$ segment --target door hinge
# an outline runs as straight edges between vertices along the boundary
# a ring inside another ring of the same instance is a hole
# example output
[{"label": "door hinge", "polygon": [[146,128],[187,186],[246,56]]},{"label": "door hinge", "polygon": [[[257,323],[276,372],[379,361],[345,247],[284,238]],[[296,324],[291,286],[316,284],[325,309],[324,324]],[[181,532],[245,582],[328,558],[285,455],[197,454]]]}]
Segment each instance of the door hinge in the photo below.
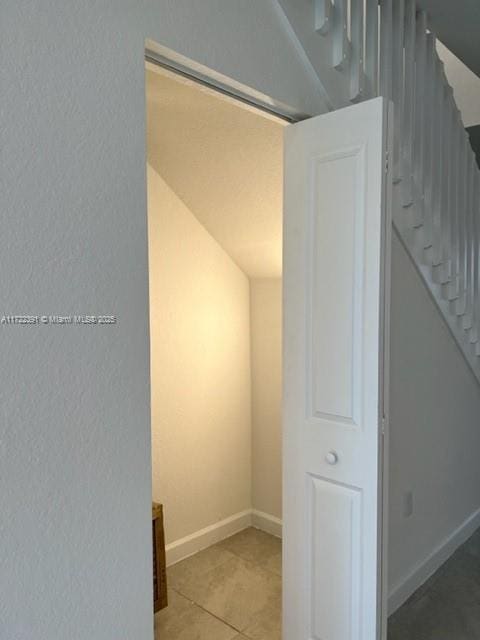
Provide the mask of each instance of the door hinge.
[{"label": "door hinge", "polygon": [[386,427],[386,418],[384,415],[382,418],[381,425],[382,435],[386,434],[385,433]]},{"label": "door hinge", "polygon": [[387,151],[385,155],[385,173],[388,174],[389,170],[389,152]]}]

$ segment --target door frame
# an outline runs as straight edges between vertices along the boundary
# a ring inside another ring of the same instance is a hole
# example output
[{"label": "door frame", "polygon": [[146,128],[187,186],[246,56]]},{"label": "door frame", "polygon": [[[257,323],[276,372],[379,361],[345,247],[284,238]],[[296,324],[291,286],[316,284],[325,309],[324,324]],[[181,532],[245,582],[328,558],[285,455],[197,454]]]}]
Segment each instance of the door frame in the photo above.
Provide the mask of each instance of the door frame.
[{"label": "door frame", "polygon": [[283,123],[292,124],[319,114],[307,114],[300,112],[295,108],[210,69],[188,58],[150,40],[146,40],[145,59],[146,67],[153,70],[160,68],[204,88],[217,96],[220,95],[237,103],[242,103],[246,108],[250,108]]},{"label": "door frame", "polygon": [[[205,91],[232,102],[265,117],[272,119],[285,125],[294,123],[327,113],[327,110],[312,114],[306,114],[293,107],[207,67],[148,38],[145,42],[144,60],[146,69],[182,78],[188,83],[202,86]],[[381,285],[385,293],[384,304],[380,320],[382,339],[383,360],[381,364],[383,419],[382,429],[383,433],[381,455],[382,459],[382,478],[381,495],[383,524],[381,524],[379,552],[382,589],[382,605],[380,609],[380,640],[386,639],[388,616],[388,533],[389,437],[390,427],[388,419],[389,412],[390,344],[390,287],[385,285],[391,280],[391,252],[385,248],[391,246],[392,224],[386,226],[385,219],[391,219],[391,210],[390,217],[386,216],[382,227],[383,240],[382,245],[383,279]],[[387,156],[387,166],[385,167],[383,188],[385,192],[387,206],[391,208],[393,184],[391,177],[391,170]],[[392,148],[393,126],[393,103],[388,103],[387,110],[389,148]],[[282,467],[284,464],[284,455],[282,451]]]}]

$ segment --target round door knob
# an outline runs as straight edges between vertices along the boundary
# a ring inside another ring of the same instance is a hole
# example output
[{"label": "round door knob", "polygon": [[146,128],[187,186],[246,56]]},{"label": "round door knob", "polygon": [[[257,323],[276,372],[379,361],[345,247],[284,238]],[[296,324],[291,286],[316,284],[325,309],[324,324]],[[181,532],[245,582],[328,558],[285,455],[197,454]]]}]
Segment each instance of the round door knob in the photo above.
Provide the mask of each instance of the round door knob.
[{"label": "round door knob", "polygon": [[338,460],[338,456],[336,452],[332,451],[331,451],[326,454],[325,459],[328,464],[333,465],[337,464]]}]

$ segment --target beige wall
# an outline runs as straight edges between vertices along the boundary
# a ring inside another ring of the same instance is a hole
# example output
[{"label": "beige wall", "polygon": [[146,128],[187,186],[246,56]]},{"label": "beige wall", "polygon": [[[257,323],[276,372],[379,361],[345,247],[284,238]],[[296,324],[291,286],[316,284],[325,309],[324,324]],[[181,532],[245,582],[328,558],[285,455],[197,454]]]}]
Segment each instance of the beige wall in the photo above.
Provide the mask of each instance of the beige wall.
[{"label": "beige wall", "polygon": [[252,474],[253,508],[281,519],[282,493],[281,426],[281,362],[282,284],[281,279],[252,279],[251,284],[250,312],[251,322],[252,386]]},{"label": "beige wall", "polygon": [[151,371],[152,419],[153,498],[165,505],[167,542],[172,542],[251,507],[251,452],[249,302],[249,283],[246,277],[152,168],[148,167]]}]

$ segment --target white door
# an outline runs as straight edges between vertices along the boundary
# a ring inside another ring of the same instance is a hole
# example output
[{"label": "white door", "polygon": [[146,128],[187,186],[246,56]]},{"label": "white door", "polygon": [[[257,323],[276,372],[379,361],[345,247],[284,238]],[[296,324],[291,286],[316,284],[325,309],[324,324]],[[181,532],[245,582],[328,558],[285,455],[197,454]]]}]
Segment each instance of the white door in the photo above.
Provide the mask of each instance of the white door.
[{"label": "white door", "polygon": [[289,126],[285,129],[284,291],[284,640],[378,640],[386,635],[384,506],[386,498],[383,488],[385,439],[383,433],[388,422],[386,400],[388,301],[389,296],[390,196],[387,148],[390,140],[386,102],[379,98]]}]

